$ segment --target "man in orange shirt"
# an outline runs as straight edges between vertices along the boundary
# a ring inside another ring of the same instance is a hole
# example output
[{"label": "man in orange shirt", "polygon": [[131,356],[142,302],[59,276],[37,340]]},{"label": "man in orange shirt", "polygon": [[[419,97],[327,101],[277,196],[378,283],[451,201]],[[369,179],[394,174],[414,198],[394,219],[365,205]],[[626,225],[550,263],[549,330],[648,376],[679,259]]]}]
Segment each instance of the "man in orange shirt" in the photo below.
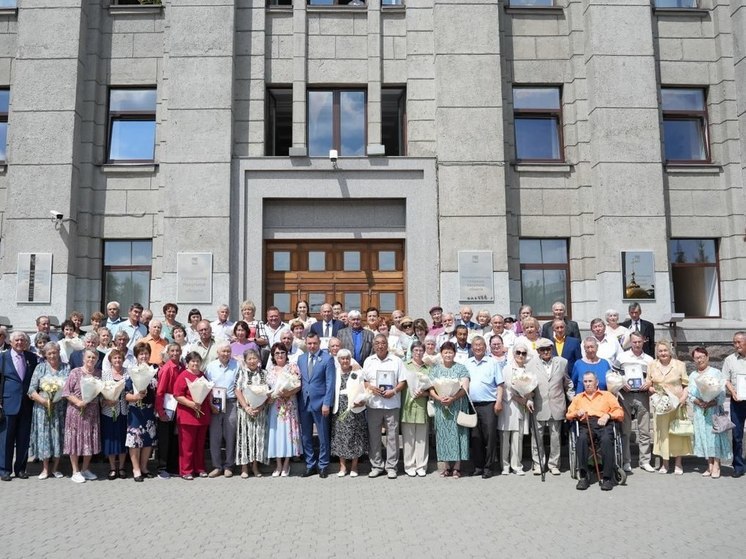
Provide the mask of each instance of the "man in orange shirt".
[{"label": "man in orange shirt", "polygon": [[586,490],[589,486],[587,471],[589,458],[590,436],[594,437],[594,445],[603,462],[601,489],[607,492],[613,488],[612,478],[615,465],[613,428],[610,420],[621,421],[625,415],[616,397],[609,392],[598,389],[598,380],[595,374],[591,372],[586,372],[583,377],[584,392],[577,395],[573,400],[566,414],[567,420],[578,420],[580,427],[576,445],[577,462],[579,467],[577,490]]},{"label": "man in orange shirt", "polygon": [[160,366],[163,364],[163,354],[168,344],[167,340],[161,336],[162,324],[160,320],[154,319],[149,322],[149,332],[148,336],[144,337],[142,341],[149,344],[151,351],[150,364]]}]

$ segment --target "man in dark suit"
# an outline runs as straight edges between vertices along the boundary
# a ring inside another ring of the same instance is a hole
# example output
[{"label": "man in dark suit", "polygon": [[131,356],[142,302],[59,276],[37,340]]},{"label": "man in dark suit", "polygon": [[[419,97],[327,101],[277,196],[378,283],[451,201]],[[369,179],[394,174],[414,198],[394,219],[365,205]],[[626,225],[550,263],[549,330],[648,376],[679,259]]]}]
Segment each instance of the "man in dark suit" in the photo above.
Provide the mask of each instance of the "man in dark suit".
[{"label": "man in dark suit", "polygon": [[641,312],[641,306],[635,302],[628,306],[629,319],[621,323],[621,326],[624,326],[632,332],[636,331],[641,333],[645,339],[643,351],[655,359],[655,332],[654,325],[650,322],[640,318]]},{"label": "man in dark suit", "polygon": [[582,358],[581,340],[577,338],[566,335],[566,323],[561,319],[556,319],[551,323],[553,330],[552,335],[549,339],[551,340],[553,345],[552,352],[552,356],[557,356],[562,357],[567,360],[567,367],[568,375],[571,374],[574,364],[578,360]]},{"label": "man in dark suit", "polygon": [[[328,477],[328,467],[330,459],[330,411],[334,396],[336,370],[333,357],[328,353],[319,351],[320,342],[319,337],[315,332],[310,332],[306,338],[307,353],[300,356],[297,364],[301,374],[301,390],[298,396],[302,441],[306,462],[306,471],[302,477],[309,477],[318,471],[319,477],[324,478]],[[313,445],[313,427],[315,423],[319,440],[319,456],[315,457]]]},{"label": "man in dark suit", "polygon": [[344,322],[333,318],[333,314],[332,305],[325,303],[320,307],[320,320],[312,324],[309,331],[315,333],[321,338],[328,338],[336,336],[341,329],[345,328]]},{"label": "man in dark suit", "polygon": [[363,328],[361,312],[352,309],[348,314],[348,318],[350,326],[339,331],[338,337],[343,348],[347,349],[352,353],[353,357],[359,364],[363,364],[365,360],[373,353],[373,342],[374,334],[369,330]]},{"label": "man in dark suit", "polygon": [[553,320],[549,321],[542,326],[541,337],[552,339],[553,323],[556,320],[562,320],[565,324],[566,336],[579,339],[581,338],[578,324],[574,321],[570,320],[566,317],[566,308],[565,304],[559,301],[553,303],[552,308]]},{"label": "man in dark suit", "polygon": [[[28,458],[33,403],[27,396],[32,376],[37,363],[37,357],[28,350],[29,338],[24,332],[16,331],[10,335],[11,349],[0,354],[0,373],[3,377],[2,406],[6,416],[0,427],[0,481],[11,481],[11,467],[16,478],[27,479],[26,467]],[[13,464],[14,449],[16,458]]]},{"label": "man in dark suit", "polygon": [[69,363],[70,370],[84,366],[83,365],[83,358],[85,350],[86,349],[91,349],[98,352],[98,358],[96,366],[96,369],[102,370],[103,365],[103,361],[106,356],[106,354],[98,350],[99,341],[100,339],[97,333],[93,332],[89,332],[84,337],[85,349],[74,351],[70,356]]}]

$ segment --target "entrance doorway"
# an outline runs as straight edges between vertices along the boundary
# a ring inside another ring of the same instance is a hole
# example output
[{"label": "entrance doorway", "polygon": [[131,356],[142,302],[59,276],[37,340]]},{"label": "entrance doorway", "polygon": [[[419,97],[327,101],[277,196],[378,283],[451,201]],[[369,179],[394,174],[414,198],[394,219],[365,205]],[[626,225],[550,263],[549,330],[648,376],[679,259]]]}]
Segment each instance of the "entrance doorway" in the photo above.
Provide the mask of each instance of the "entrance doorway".
[{"label": "entrance doorway", "polygon": [[300,300],[308,301],[310,315],[317,317],[322,303],[340,301],[346,310],[358,309],[362,311],[371,306],[377,307],[382,314],[390,314],[394,309],[405,309],[404,281],[404,241],[342,241],[326,240],[297,242],[267,241],[265,245],[265,308],[272,305],[279,308],[285,321],[292,319],[296,303]]}]

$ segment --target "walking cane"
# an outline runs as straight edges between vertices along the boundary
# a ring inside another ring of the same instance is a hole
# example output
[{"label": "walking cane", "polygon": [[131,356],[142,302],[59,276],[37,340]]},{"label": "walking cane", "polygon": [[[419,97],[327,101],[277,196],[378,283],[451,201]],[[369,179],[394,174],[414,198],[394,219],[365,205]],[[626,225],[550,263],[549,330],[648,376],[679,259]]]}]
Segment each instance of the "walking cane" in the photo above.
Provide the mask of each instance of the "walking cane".
[{"label": "walking cane", "polygon": [[598,461],[598,457],[595,449],[595,445],[589,419],[589,416],[586,412],[585,418],[588,431],[590,439],[591,450],[593,455],[594,463],[598,481],[600,485],[602,481]]},{"label": "walking cane", "polygon": [[541,474],[541,479],[543,483],[545,480],[545,476],[546,472],[544,468],[544,456],[543,441],[539,439],[538,422],[534,412],[529,412],[531,416],[532,425],[532,429],[534,433],[534,438],[537,449],[537,456],[539,461],[539,465]]}]

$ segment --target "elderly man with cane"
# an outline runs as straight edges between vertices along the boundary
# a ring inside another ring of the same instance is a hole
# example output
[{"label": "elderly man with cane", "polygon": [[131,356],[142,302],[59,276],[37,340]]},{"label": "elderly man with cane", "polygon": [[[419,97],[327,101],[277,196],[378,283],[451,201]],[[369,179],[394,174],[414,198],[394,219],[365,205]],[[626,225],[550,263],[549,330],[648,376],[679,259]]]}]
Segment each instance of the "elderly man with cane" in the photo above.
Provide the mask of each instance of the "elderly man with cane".
[{"label": "elderly man with cane", "polygon": [[[609,420],[620,421],[624,418],[624,413],[616,397],[609,392],[598,389],[598,380],[594,372],[586,372],[583,376],[583,383],[584,391],[574,398],[566,414],[566,420],[579,420],[579,431],[576,447],[579,479],[576,488],[580,490],[586,490],[589,486],[587,467],[589,458],[589,450],[593,450],[594,454],[599,455],[603,463],[603,474],[599,479],[602,490],[607,491],[613,489],[613,479],[615,464],[613,427]],[[595,462],[598,475],[598,461],[596,457]]]}]

